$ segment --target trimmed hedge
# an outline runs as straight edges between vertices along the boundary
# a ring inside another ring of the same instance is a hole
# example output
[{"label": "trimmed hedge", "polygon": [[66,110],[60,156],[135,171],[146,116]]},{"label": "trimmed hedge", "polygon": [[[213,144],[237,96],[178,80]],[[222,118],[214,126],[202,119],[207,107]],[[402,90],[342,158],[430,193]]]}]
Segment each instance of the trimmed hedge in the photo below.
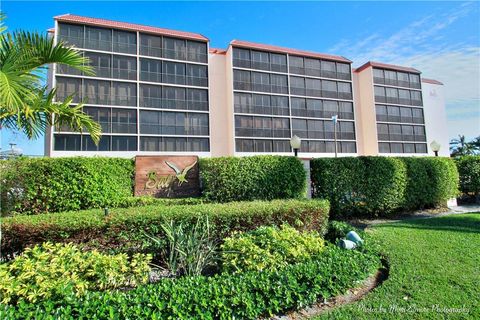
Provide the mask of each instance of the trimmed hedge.
[{"label": "trimmed hedge", "polygon": [[213,235],[220,240],[229,235],[234,231],[248,231],[263,225],[279,225],[286,223],[303,230],[317,230],[323,235],[327,229],[329,205],[327,201],[309,200],[278,200],[269,202],[243,202],[222,204],[177,205],[165,206],[148,206],[123,209],[110,209],[110,214],[105,216],[103,210],[88,210],[81,212],[69,212],[28,216],[16,216],[1,219],[2,231],[1,252],[7,260],[15,253],[21,252],[25,247],[48,241],[53,242],[67,242],[80,243],[89,248],[96,248],[103,251],[132,253],[139,252],[150,253],[158,249],[146,234],[155,235],[162,237],[161,223],[171,221],[188,224],[197,222],[198,217],[208,216],[212,229]]},{"label": "trimmed hedge", "polygon": [[464,156],[455,158],[455,162],[457,166],[460,178],[460,190],[464,195],[469,196],[480,197],[480,156],[471,156]]},{"label": "trimmed hedge", "polygon": [[251,157],[231,157],[209,158],[201,159],[200,164],[200,172],[203,185],[203,194],[209,200],[220,202],[239,201],[262,200],[297,198],[305,196],[306,184],[306,173],[302,163],[298,158],[287,156],[253,156]]},{"label": "trimmed hedge", "polygon": [[75,319],[79,318],[86,319],[256,319],[260,317],[266,317],[293,309],[303,308],[321,299],[325,299],[343,293],[377,270],[380,265],[380,259],[375,253],[359,250],[344,250],[329,245],[318,260],[289,266],[279,271],[249,272],[232,275],[222,274],[211,277],[185,277],[177,279],[165,279],[155,284],[140,287],[130,291],[92,292],[82,297],[74,297],[60,301],[43,301],[37,304],[20,303],[16,306],[0,305],[0,313],[9,319],[33,318],[38,319],[50,318]]},{"label": "trimmed hedge", "polygon": [[0,162],[0,181],[2,182],[1,197],[2,213],[11,212],[31,214],[113,206],[117,206],[124,198],[133,195],[133,185],[134,163],[130,159],[95,157],[88,158],[84,157],[73,157],[69,158],[22,158]]},{"label": "trimmed hedge", "polygon": [[387,216],[399,211],[419,209],[445,205],[448,199],[457,196],[458,174],[452,160],[447,158],[431,157],[357,157],[353,158],[323,158],[311,160],[312,175],[313,197],[329,199],[331,207],[331,215],[335,217],[358,216]]}]

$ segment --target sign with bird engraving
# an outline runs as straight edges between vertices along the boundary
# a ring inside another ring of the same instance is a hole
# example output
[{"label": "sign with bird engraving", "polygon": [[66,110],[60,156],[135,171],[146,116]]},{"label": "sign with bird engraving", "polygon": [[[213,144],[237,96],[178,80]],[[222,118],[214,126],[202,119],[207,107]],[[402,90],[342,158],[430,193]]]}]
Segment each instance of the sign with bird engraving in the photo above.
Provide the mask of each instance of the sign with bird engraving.
[{"label": "sign with bird engraving", "polygon": [[161,198],[168,198],[191,197],[200,196],[200,186],[198,157],[194,156],[135,156],[135,196],[139,196],[150,195]]}]

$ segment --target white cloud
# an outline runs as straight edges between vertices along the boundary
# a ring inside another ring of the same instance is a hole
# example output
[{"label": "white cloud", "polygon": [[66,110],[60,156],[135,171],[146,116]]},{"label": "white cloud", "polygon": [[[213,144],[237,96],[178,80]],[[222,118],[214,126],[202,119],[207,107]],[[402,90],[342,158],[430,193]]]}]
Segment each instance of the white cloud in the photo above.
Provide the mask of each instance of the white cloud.
[{"label": "white cloud", "polygon": [[478,4],[467,2],[448,12],[441,14],[432,14],[412,22],[405,27],[390,35],[381,35],[377,32],[358,40],[350,39],[343,39],[330,49],[330,52],[343,55],[354,61],[354,65],[358,66],[368,61],[377,61],[414,67],[422,71],[422,76],[439,80],[445,84],[446,105],[449,128],[449,135],[453,137],[459,134],[464,134],[471,137],[480,135],[480,44],[477,38],[474,43],[466,44],[459,39],[455,39],[447,43],[444,38],[445,33],[464,17],[470,14],[478,14]]}]

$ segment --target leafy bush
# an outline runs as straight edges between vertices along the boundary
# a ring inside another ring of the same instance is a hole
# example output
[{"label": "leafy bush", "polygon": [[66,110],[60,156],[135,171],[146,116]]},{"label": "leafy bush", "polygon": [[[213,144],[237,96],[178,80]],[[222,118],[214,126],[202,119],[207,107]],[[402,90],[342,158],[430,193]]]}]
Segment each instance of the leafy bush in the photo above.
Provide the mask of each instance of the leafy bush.
[{"label": "leafy bush", "polygon": [[348,223],[341,221],[329,221],[328,226],[328,231],[325,236],[325,239],[331,242],[332,243],[337,243],[338,239],[345,238],[348,232],[353,231],[357,232],[357,234],[359,234],[361,238],[363,238],[364,232],[354,227]]},{"label": "leafy bush", "polygon": [[341,294],[375,271],[380,265],[379,257],[372,253],[354,250],[343,250],[329,245],[318,260],[288,266],[280,270],[217,275],[212,277],[184,277],[177,279],[164,279],[157,283],[140,287],[126,292],[93,292],[77,299],[65,299],[61,301],[46,300],[35,304],[22,303],[15,306],[1,305],[0,311],[7,319],[44,318],[124,319],[255,319],[281,313],[292,309],[303,308],[319,300]]},{"label": "leafy bush", "polygon": [[201,159],[200,164],[200,172],[203,185],[203,196],[209,200],[220,202],[237,201],[282,199],[291,198],[298,198],[305,195],[306,185],[306,173],[302,163],[297,157],[277,156],[253,156],[251,157],[231,157],[209,158]]},{"label": "leafy bush", "polygon": [[302,233],[295,229],[284,224],[280,229],[276,227],[265,226],[246,233],[237,233],[225,239],[222,247],[222,253],[223,271],[236,272],[273,270],[285,267],[290,264],[308,261],[318,256],[324,250],[324,242],[317,232],[311,231]]},{"label": "leafy bush", "polygon": [[199,217],[208,217],[214,239],[219,240],[228,236],[234,231],[248,231],[263,225],[279,225],[286,223],[303,230],[317,230],[323,235],[327,229],[329,205],[327,201],[321,200],[277,200],[269,202],[258,201],[221,204],[179,205],[165,206],[149,206],[126,208],[110,209],[110,214],[105,216],[103,210],[97,209],[78,212],[71,212],[26,216],[15,216],[1,219],[2,231],[1,253],[8,259],[15,253],[20,252],[26,247],[47,241],[56,242],[69,242],[80,243],[87,248],[96,248],[102,251],[131,253],[138,252],[157,252],[160,248],[145,233],[165,239],[161,224],[172,220],[174,223],[187,225],[195,223]]},{"label": "leafy bush", "polygon": [[134,168],[133,161],[129,159],[92,157],[73,157],[69,158],[22,158],[0,162],[0,180],[2,184],[1,195],[2,213],[11,212],[32,214],[48,212],[53,212],[110,206],[115,206],[125,198],[131,196],[133,192],[133,180]]},{"label": "leafy bush", "polygon": [[445,205],[448,199],[455,196],[457,192],[458,175],[452,161],[446,158],[430,157],[395,158],[391,157],[356,157],[354,158],[327,158],[315,159],[311,160],[313,196],[330,200],[332,217],[339,217],[363,215],[372,217],[379,216],[387,216],[400,211]]},{"label": "leafy bush", "polygon": [[135,254],[130,261],[125,253],[113,256],[103,255],[96,251],[84,252],[72,244],[57,244],[45,243],[40,246],[26,249],[24,253],[9,263],[0,264],[0,293],[2,297],[1,303],[14,303],[20,299],[34,303],[46,299],[56,300],[73,295],[77,297],[83,294],[88,290],[102,290],[134,286],[147,283],[150,269],[148,265],[151,259],[150,255]]},{"label": "leafy bush", "polygon": [[460,191],[465,195],[469,196],[473,196],[480,197],[480,156],[464,156],[455,158],[456,167],[457,166],[460,178]]}]

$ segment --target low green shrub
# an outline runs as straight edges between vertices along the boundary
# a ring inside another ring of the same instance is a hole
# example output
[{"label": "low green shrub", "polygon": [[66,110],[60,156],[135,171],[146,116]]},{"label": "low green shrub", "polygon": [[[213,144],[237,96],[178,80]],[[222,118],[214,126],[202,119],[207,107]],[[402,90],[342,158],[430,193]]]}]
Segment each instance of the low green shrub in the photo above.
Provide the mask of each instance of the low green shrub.
[{"label": "low green shrub", "polygon": [[278,268],[282,268],[294,263],[305,262],[311,260],[318,256],[324,249],[324,241],[316,231],[301,232],[287,225],[284,225],[280,228],[268,226],[261,227],[253,231],[242,233],[236,233],[225,239],[221,247],[222,251],[222,270],[228,272],[236,272],[274,270]]},{"label": "low green shrub", "polygon": [[45,300],[35,304],[21,303],[14,306],[4,305],[0,306],[0,313],[9,319],[33,318],[38,319],[50,318],[75,319],[207,319],[256,319],[262,317],[267,317],[294,309],[303,308],[317,301],[344,293],[347,289],[356,286],[359,281],[376,271],[381,264],[377,255],[359,250],[343,250],[329,245],[318,260],[288,266],[280,270],[231,274],[222,274],[211,277],[185,277],[177,279],[164,279],[157,283],[140,287],[126,292],[92,292],[77,299],[66,299],[59,301]]},{"label": "low green shrub", "polygon": [[366,216],[370,217],[383,216],[388,216],[400,211],[426,208],[444,205],[449,198],[455,197],[457,192],[458,174],[452,161],[448,158],[428,157],[395,158],[391,157],[357,157],[353,158],[323,158],[311,160],[313,194],[314,198],[324,198],[330,201],[332,217]]},{"label": "low green shrub", "polygon": [[102,251],[131,253],[140,252],[158,252],[160,248],[146,234],[160,237],[164,239],[164,235],[161,224],[173,220],[176,224],[193,225],[199,217],[208,217],[212,230],[213,237],[217,240],[227,237],[234,231],[248,231],[263,225],[279,225],[286,223],[299,229],[306,230],[317,230],[323,235],[327,229],[329,204],[325,200],[277,200],[269,202],[256,201],[221,204],[179,205],[163,206],[150,206],[110,209],[109,215],[105,216],[102,209],[87,210],[80,212],[70,212],[1,218],[2,232],[1,252],[4,258],[9,259],[15,253],[21,252],[24,248],[47,241],[56,242],[72,242],[81,244],[88,248],[96,248]]},{"label": "low green shrub", "polygon": [[200,160],[200,171],[203,187],[203,194],[206,199],[218,202],[262,200],[283,199],[304,197],[306,188],[306,173],[302,163],[298,158],[285,156],[253,156],[251,157],[233,157],[205,158]]},{"label": "low green shrub", "polygon": [[1,196],[1,208],[2,214],[9,213],[17,213],[32,214],[103,207],[108,206],[114,207],[125,198],[133,195],[134,162],[129,159],[93,157],[72,157],[68,158],[22,158],[0,162],[0,181],[2,181]]},{"label": "low green shrub", "polygon": [[328,230],[325,236],[325,240],[327,240],[330,242],[336,244],[339,239],[344,238],[345,238],[348,232],[353,231],[357,232],[357,234],[359,234],[361,238],[363,238],[364,232],[354,227],[348,223],[341,221],[329,221],[328,226]]},{"label": "low green shrub", "polygon": [[69,296],[79,297],[87,291],[98,290],[104,290],[125,287],[131,287],[147,283],[149,276],[151,255],[135,254],[130,260],[126,254],[120,254],[112,256],[102,254],[96,251],[84,252],[72,244],[57,244],[45,243],[28,249],[24,253],[8,263],[0,264],[0,294],[2,303],[15,304],[19,299],[33,303],[44,300],[60,300]]},{"label": "low green shrub", "polygon": [[455,158],[455,162],[458,169],[460,180],[460,190],[463,195],[467,196],[471,196],[479,198],[480,194],[480,155],[475,156],[471,156],[464,156]]}]

